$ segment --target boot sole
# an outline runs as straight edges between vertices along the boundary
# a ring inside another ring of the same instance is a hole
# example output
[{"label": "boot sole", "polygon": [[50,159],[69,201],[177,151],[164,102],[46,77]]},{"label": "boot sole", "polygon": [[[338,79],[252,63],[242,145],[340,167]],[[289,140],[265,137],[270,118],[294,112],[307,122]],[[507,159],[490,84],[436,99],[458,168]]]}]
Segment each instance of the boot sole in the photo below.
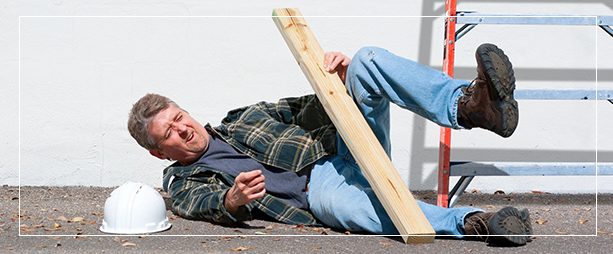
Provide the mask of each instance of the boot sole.
[{"label": "boot sole", "polygon": [[503,102],[497,105],[503,117],[502,121],[503,125],[501,129],[495,130],[495,132],[503,137],[507,137],[511,136],[517,127],[518,123],[518,105],[513,95],[515,88],[515,80],[514,73],[511,62],[501,49],[494,45],[485,43],[479,46],[476,52],[477,60],[484,68],[487,80],[493,87],[496,93],[499,98],[491,98],[494,99],[499,99]]},{"label": "boot sole", "polygon": [[531,224],[527,210],[520,211],[513,207],[505,207],[492,216],[489,222],[489,230],[492,235],[500,235],[491,237],[489,242],[501,245],[525,245],[530,240],[530,236],[532,233],[532,229]]}]

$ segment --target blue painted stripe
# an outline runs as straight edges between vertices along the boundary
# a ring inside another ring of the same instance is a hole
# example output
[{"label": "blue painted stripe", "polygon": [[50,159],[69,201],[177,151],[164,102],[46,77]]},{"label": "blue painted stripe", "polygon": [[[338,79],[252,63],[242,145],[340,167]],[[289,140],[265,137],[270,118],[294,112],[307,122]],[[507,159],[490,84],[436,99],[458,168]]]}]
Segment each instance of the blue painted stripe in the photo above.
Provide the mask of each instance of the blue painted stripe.
[{"label": "blue painted stripe", "polygon": [[462,12],[457,14],[457,24],[500,24],[531,25],[609,25],[613,24],[613,16],[583,16],[561,15],[517,15],[509,14],[505,15],[497,14],[475,13],[466,13]]},{"label": "blue painted stripe", "polygon": [[596,168],[598,168],[598,175],[613,175],[613,163],[598,163],[598,166],[595,162],[587,163],[549,163],[527,162],[450,162],[450,176],[503,176],[507,175],[514,176],[559,176],[563,175],[572,176],[595,176],[596,172]]},{"label": "blue painted stripe", "polygon": [[598,25],[609,25],[607,26],[613,25],[613,16],[598,16]]},{"label": "blue painted stripe", "polygon": [[513,96],[517,99],[524,100],[593,100],[595,99],[600,100],[608,100],[613,99],[613,90],[557,90],[535,89],[523,89],[521,90],[516,90]]}]

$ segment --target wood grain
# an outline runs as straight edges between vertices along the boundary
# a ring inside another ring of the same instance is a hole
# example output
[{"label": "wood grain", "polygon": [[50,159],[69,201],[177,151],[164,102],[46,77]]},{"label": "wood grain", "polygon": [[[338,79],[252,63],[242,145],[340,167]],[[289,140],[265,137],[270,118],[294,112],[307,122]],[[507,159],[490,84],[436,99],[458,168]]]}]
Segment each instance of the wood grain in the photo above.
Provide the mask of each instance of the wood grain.
[{"label": "wood grain", "polygon": [[286,8],[273,10],[273,19],[291,51],[316,93],[326,111],[366,177],[405,242],[412,243],[428,243],[434,240],[434,231],[405,184],[352,99],[348,94],[343,83],[337,75],[328,73],[323,66],[324,52],[299,11],[295,9]]}]

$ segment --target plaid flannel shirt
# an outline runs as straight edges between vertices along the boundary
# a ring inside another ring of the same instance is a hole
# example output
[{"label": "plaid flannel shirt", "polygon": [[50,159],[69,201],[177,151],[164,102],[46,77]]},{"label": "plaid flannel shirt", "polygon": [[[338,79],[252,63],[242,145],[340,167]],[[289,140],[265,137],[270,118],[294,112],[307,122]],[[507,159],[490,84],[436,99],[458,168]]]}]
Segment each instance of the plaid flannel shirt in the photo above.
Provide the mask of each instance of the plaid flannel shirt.
[{"label": "plaid flannel shirt", "polygon": [[[219,126],[213,128],[208,124],[204,127],[215,132],[236,149],[261,163],[294,172],[300,175],[309,174],[313,163],[327,155],[334,154],[336,149],[336,130],[318,100],[313,94],[295,98],[284,98],[275,103],[262,102],[230,111]],[[267,193],[263,197],[240,207],[233,215],[225,209],[224,203],[225,195],[234,182],[234,177],[218,170],[200,165],[181,166],[177,162],[164,169],[163,189],[171,195],[173,212],[184,218],[198,220],[207,220],[222,224],[240,224],[244,221],[253,219],[254,208],[281,222],[291,224],[318,225],[317,221],[309,211],[294,207]]]}]

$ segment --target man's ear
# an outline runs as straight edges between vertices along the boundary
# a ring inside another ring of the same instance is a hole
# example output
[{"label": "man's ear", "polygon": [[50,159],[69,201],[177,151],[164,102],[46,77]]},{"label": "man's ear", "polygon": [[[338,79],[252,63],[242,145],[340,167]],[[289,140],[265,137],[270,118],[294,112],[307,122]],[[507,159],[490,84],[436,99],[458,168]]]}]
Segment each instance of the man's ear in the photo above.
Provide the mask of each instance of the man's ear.
[{"label": "man's ear", "polygon": [[167,159],[163,154],[163,153],[158,150],[149,150],[149,152],[151,155],[163,160]]}]

